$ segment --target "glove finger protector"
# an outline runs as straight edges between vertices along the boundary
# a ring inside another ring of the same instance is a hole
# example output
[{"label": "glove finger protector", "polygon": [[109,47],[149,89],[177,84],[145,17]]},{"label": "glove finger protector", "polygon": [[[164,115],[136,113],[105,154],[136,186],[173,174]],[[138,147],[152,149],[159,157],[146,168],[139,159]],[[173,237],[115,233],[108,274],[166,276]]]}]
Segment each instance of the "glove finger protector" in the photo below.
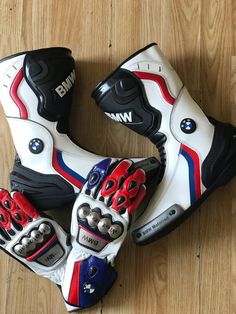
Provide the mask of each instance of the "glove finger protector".
[{"label": "glove finger protector", "polygon": [[[112,164],[112,160],[107,158],[96,164],[90,172],[87,181],[75,202],[72,213],[71,234],[72,250],[68,258],[68,262],[66,268],[66,277],[67,282],[62,287],[63,294],[70,305],[72,311],[74,306],[82,308],[90,306],[96,303],[106,294],[113,284],[117,276],[114,266],[114,260],[127,234],[128,227],[130,222],[130,216],[142,201],[146,193],[146,189],[145,184],[147,176],[145,170],[140,167],[135,167],[135,165],[131,160],[125,159]],[[158,162],[155,166],[159,169]]]}]

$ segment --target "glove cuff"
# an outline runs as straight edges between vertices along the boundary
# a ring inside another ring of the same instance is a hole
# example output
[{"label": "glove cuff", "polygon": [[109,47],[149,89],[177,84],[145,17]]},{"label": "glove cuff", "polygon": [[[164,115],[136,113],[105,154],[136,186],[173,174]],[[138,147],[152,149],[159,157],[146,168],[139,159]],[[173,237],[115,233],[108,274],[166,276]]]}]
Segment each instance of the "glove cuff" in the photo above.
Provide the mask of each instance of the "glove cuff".
[{"label": "glove cuff", "polygon": [[73,311],[79,308],[80,309],[89,307],[95,304],[109,291],[117,277],[117,273],[113,267],[109,264],[108,264],[106,259],[101,259],[94,256],[91,256],[84,260],[75,261],[72,263],[71,259],[70,254],[68,258],[67,266],[65,276],[65,280],[62,289],[63,296],[66,301],[66,306],[69,311]]}]

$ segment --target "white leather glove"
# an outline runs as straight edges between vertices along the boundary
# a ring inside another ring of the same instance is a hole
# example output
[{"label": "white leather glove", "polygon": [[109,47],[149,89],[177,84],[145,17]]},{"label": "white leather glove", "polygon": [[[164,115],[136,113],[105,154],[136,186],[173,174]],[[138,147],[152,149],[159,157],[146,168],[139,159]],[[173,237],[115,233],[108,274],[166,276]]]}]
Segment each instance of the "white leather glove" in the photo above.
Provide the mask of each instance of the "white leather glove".
[{"label": "white leather glove", "polygon": [[71,250],[69,236],[58,223],[51,219],[39,215],[39,213],[25,197],[24,195],[19,192],[13,192],[9,194],[7,190],[0,189],[0,245],[1,249],[20,262],[37,274],[47,278],[54,282],[60,286],[63,284],[67,259],[68,255]]},{"label": "white leather glove", "polygon": [[127,234],[131,214],[140,203],[146,194],[146,189],[144,184],[146,180],[146,176],[145,171],[141,168],[136,168],[132,161],[127,159],[111,164],[111,159],[107,158],[96,165],[89,174],[88,179],[76,200],[73,208],[71,228],[71,236],[72,250],[69,255],[66,270],[66,282],[62,287],[63,294],[73,310],[73,306],[82,308],[90,306],[96,303],[106,294],[113,284],[117,276],[114,266],[114,260]]}]

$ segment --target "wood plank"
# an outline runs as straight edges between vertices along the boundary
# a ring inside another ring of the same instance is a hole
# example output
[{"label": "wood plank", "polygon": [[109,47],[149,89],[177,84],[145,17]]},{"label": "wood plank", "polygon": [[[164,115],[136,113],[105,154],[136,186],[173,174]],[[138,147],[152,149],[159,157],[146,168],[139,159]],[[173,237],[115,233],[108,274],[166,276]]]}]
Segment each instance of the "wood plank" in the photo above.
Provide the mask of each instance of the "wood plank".
[{"label": "wood plank", "polygon": [[[231,253],[232,257],[231,262],[231,268],[232,272],[231,277],[232,275],[231,284],[231,295],[230,303],[231,301],[231,313],[235,314],[236,312],[236,297],[235,299],[236,291],[236,248],[235,250],[236,244],[236,197],[235,199],[236,191],[236,179],[234,178],[231,183],[232,207],[232,230]],[[235,124],[236,118],[236,105],[235,107],[236,99],[236,55],[231,58],[231,109],[232,107],[231,114],[232,112],[231,118],[231,122]]]},{"label": "wood plank", "polygon": [[[231,183],[225,187],[218,189],[204,204],[201,208],[200,229],[200,313],[231,313],[230,296],[231,298],[231,287],[228,283],[231,279],[231,244],[232,202]],[[201,78],[202,106],[208,115],[221,120],[230,121],[231,117],[231,109],[229,88],[231,84],[231,40],[232,36],[231,21],[231,1],[202,1],[201,36]]]}]

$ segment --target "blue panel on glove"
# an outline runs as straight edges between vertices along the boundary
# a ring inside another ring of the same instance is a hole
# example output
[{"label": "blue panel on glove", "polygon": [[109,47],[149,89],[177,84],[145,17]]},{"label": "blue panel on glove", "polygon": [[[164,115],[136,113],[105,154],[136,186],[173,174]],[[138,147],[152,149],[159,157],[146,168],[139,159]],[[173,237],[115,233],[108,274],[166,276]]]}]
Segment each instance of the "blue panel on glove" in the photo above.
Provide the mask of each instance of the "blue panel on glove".
[{"label": "blue panel on glove", "polygon": [[90,257],[82,262],[80,266],[80,287],[79,298],[80,302],[79,307],[88,307],[93,305],[99,301],[106,293],[110,289],[117,277],[117,274],[115,270],[112,266],[108,265],[105,259],[100,259],[94,256],[90,256]]}]

